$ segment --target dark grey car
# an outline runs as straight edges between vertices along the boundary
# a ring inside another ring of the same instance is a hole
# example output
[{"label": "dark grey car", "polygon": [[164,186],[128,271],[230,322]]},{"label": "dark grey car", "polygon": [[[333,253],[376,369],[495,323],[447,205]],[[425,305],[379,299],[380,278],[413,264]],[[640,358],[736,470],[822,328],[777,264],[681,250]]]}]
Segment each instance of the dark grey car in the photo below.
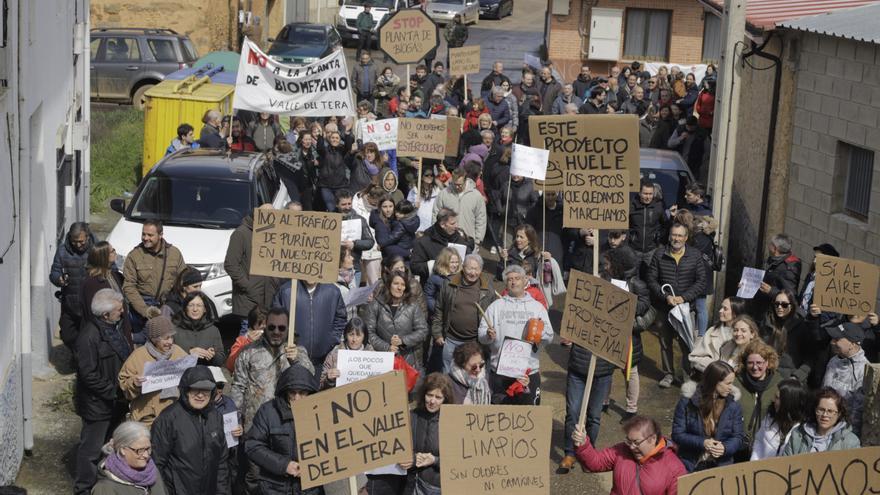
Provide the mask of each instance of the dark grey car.
[{"label": "dark grey car", "polygon": [[123,28],[92,29],[90,46],[91,58],[91,97],[94,101],[131,102],[137,109],[143,109],[144,93],[149,89],[163,80],[166,75],[189,66],[198,59],[198,54],[189,38],[169,29]]}]

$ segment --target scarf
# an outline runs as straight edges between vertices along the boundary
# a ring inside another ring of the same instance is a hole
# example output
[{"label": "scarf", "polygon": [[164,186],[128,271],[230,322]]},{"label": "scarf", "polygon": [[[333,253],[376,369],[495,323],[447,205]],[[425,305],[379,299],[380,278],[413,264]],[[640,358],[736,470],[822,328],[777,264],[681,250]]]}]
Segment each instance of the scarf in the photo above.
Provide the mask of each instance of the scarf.
[{"label": "scarf", "polygon": [[491,404],[491,392],[486,374],[486,368],[481,369],[480,374],[475,377],[454,363],[450,375],[456,382],[466,387],[467,391],[462,404],[486,405]]},{"label": "scarf", "polygon": [[760,421],[763,416],[763,412],[761,409],[761,399],[762,395],[770,385],[773,375],[773,370],[769,370],[763,380],[758,380],[754,378],[747,372],[741,373],[741,379],[744,386],[748,391],[755,394],[755,406],[751,417],[746,425],[746,433],[749,438],[754,438],[759,426]]},{"label": "scarf", "polygon": [[132,468],[119,454],[115,453],[109,455],[105,460],[104,467],[106,471],[124,482],[140,487],[151,487],[156,484],[158,477],[158,470],[153,460],[149,459],[147,464],[144,469],[140,470]]},{"label": "scarf", "polygon": [[130,345],[122,333],[119,327],[119,323],[113,324],[100,320],[97,322],[100,333],[102,337],[111,347],[123,362],[127,359],[132,350]]},{"label": "scarf", "polygon": [[365,158],[364,157],[363,161],[368,172],[370,176],[376,176],[379,172],[379,168],[371,162]]},{"label": "scarf", "polygon": [[170,360],[173,350],[169,350],[167,353],[163,353],[155,347],[149,339],[144,343],[148,353],[152,357],[157,361],[163,361]]}]

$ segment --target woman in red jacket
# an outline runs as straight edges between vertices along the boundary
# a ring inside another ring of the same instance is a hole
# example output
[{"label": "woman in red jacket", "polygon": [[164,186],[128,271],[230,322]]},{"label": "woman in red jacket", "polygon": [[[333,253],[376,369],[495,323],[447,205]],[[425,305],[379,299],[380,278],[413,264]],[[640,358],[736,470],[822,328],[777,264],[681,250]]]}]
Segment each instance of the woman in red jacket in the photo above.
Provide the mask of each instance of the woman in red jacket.
[{"label": "woman in red jacket", "polygon": [[695,106],[695,111],[698,115],[698,123],[699,127],[711,133],[713,125],[715,100],[716,81],[712,79],[708,79],[703,81],[703,87],[698,96]]},{"label": "woman in red jacket", "polygon": [[613,483],[610,495],[677,495],[677,478],[687,474],[685,467],[677,456],[675,445],[669,440],[662,436],[659,424],[654,419],[643,416],[634,416],[623,424],[624,441],[601,451],[596,451],[589,441],[583,425],[577,425],[572,437],[577,448],[576,456],[584,468],[591,472],[600,472],[613,471]]}]

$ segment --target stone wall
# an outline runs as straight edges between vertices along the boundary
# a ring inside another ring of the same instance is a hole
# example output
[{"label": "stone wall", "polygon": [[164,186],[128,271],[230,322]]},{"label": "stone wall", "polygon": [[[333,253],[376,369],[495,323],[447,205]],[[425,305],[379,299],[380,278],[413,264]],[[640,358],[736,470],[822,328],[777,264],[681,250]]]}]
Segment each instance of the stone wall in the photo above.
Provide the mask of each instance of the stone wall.
[{"label": "stone wall", "polygon": [[0,423],[0,445],[5,446],[0,451],[0,486],[12,484],[15,480],[21,460],[21,455],[23,448],[22,427],[22,408],[20,360],[16,359],[9,366],[4,384],[0,390],[0,415],[3,419]]}]

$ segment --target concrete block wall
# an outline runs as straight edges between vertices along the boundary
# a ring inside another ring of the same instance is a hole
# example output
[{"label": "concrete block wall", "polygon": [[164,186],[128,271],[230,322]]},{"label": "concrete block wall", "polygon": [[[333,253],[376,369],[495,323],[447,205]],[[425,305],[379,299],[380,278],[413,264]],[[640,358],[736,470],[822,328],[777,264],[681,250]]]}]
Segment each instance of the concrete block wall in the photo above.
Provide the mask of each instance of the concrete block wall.
[{"label": "concrete block wall", "polygon": [[[793,124],[794,128],[791,155],[791,185],[788,192],[785,225],[786,230],[793,238],[796,252],[808,260],[812,257],[811,247],[826,241],[833,244],[843,256],[880,264],[880,126],[880,49],[877,45],[810,33],[801,33],[801,51],[798,71]],[[875,151],[870,210],[867,222],[842,213],[840,192],[845,181],[845,170],[840,165],[838,155],[840,142]]]},{"label": "concrete block wall", "polygon": [[[673,11],[671,25],[669,56],[668,62],[679,64],[693,64],[700,63],[702,58],[703,19],[704,9],[698,2],[689,0],[599,0],[596,7],[621,9],[632,8],[667,10]],[[572,74],[572,78],[577,76],[580,65],[584,62],[581,57],[581,41],[578,28],[581,17],[581,10],[584,6],[584,0],[571,0],[569,16],[550,16],[548,43],[548,56],[563,74]],[[591,67],[594,73],[605,73],[612,63],[601,61],[586,61]],[[624,14],[621,37],[624,40],[626,19]],[[621,62],[631,62],[623,58],[623,43],[621,43]],[[589,14],[585,20],[589,24]]]}]

